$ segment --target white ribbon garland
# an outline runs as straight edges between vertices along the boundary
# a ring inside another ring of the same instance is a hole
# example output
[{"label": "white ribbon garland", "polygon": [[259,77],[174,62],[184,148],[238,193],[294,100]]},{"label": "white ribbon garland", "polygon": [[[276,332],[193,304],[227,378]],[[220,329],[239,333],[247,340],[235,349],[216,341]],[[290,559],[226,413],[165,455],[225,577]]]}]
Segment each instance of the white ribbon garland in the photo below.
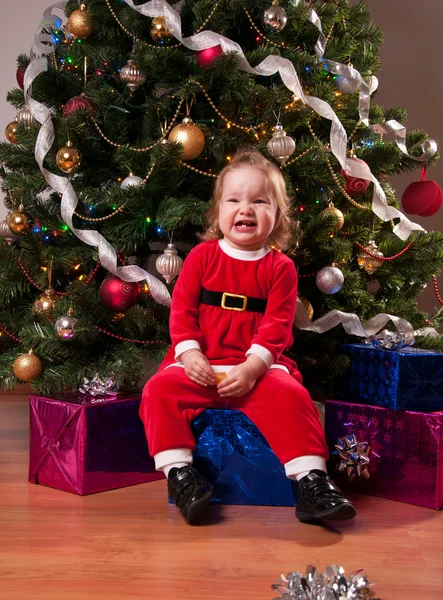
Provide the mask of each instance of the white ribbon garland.
[{"label": "white ribbon garland", "polygon": [[66,2],[62,1],[50,6],[44,13],[44,17],[38,26],[34,42],[30,54],[31,61],[25,73],[24,80],[24,91],[26,104],[34,118],[42,125],[37,137],[35,149],[35,157],[42,173],[49,185],[61,194],[61,216],[74,234],[86,244],[97,247],[100,264],[110,272],[126,282],[134,282],[146,280],[153,298],[158,302],[166,306],[170,305],[171,299],[168,289],[161,281],[137,265],[118,267],[116,252],[109,242],[98,232],[94,230],[82,230],[74,228],[72,220],[74,212],[78,203],[78,199],[71,183],[68,178],[53,174],[43,167],[43,162],[53,143],[55,136],[50,110],[45,106],[31,97],[31,84],[40,73],[47,71],[48,63],[45,56],[54,52],[55,48],[51,36],[45,33],[40,33],[42,29],[50,27],[58,28],[60,19],[52,12],[57,9],[64,9]]}]

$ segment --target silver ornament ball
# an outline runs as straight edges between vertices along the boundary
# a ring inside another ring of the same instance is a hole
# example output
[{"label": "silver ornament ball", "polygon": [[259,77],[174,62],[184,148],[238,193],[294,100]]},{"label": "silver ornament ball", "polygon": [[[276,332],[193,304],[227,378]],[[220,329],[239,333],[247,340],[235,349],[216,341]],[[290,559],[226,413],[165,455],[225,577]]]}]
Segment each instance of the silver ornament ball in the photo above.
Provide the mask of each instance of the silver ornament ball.
[{"label": "silver ornament ball", "polygon": [[139,177],[134,175],[129,175],[131,176],[126,177],[121,184],[121,189],[125,190],[130,187],[138,187],[142,185],[143,183],[143,179]]},{"label": "silver ornament ball", "polygon": [[145,83],[147,79],[147,74],[141,69],[132,63],[132,60],[129,60],[127,64],[122,67],[120,71],[120,79],[125,83],[132,93]]},{"label": "silver ornament ball", "polygon": [[295,150],[295,141],[289,136],[288,136],[281,125],[276,125],[272,137],[267,144],[267,148],[270,154],[275,158],[283,165],[293,153]]},{"label": "silver ornament ball", "polygon": [[339,268],[333,266],[329,266],[324,268],[319,271],[316,277],[316,284],[320,291],[326,294],[331,295],[338,293],[341,289],[343,285],[344,281],[344,276],[342,272]]},{"label": "silver ornament ball", "polygon": [[375,75],[371,75],[367,77],[366,76],[365,81],[369,88],[370,93],[371,95],[377,90],[379,83],[378,79]]},{"label": "silver ornament ball", "polygon": [[180,272],[183,265],[183,260],[178,256],[177,251],[174,245],[171,242],[164,251],[164,253],[157,258],[155,265],[157,270],[164,278],[168,285]]},{"label": "silver ornament ball", "polygon": [[36,121],[27,107],[23,107],[17,114],[15,120],[16,118],[17,123],[22,125],[28,129],[31,129],[36,123]]},{"label": "silver ornament ball", "polygon": [[344,94],[352,94],[358,90],[360,86],[360,81],[354,79],[346,75],[340,75],[336,80],[336,86],[339,91]]},{"label": "silver ornament ball", "polygon": [[70,315],[63,315],[56,320],[55,327],[55,331],[59,338],[63,340],[68,341],[72,340],[75,334],[76,329],[78,322],[76,318]]},{"label": "silver ornament ball", "polygon": [[287,22],[287,17],[286,13],[284,9],[278,5],[278,1],[274,0],[272,6],[266,9],[263,16],[263,23],[267,30],[271,32],[279,32],[286,26]]},{"label": "silver ornament ball", "polygon": [[1,237],[9,244],[7,245],[11,245],[15,238],[8,225],[7,220],[8,219],[4,219],[4,220],[0,222],[0,237]]}]

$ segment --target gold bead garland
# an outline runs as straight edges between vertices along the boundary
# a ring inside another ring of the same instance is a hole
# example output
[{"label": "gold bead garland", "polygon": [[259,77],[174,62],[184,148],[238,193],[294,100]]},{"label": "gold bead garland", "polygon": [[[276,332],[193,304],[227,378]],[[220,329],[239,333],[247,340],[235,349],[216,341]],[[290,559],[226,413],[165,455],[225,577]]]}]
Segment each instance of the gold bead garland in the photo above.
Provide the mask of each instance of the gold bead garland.
[{"label": "gold bead garland", "polygon": [[219,174],[214,174],[203,171],[196,168],[190,165],[183,161],[179,161],[179,164],[193,171],[205,176],[213,178],[217,178]]},{"label": "gold bead garland", "polygon": [[244,6],[243,9],[247,16],[252,26],[261,38],[263,39],[269,44],[279,48],[286,48],[294,50],[300,51],[300,47],[292,48],[286,45],[284,42],[276,43],[271,40],[261,32],[261,31],[256,25],[247,9]]}]

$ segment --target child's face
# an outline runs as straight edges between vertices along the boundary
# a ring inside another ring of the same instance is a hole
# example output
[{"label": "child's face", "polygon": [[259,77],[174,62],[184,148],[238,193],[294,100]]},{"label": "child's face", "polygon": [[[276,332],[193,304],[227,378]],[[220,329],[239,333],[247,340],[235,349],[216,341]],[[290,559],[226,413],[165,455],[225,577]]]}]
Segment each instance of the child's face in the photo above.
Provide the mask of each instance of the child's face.
[{"label": "child's face", "polygon": [[232,247],[242,250],[258,250],[264,246],[274,227],[276,216],[276,204],[271,195],[270,183],[265,173],[260,169],[246,165],[226,174],[223,181],[222,194],[219,204],[219,226],[224,237]]}]

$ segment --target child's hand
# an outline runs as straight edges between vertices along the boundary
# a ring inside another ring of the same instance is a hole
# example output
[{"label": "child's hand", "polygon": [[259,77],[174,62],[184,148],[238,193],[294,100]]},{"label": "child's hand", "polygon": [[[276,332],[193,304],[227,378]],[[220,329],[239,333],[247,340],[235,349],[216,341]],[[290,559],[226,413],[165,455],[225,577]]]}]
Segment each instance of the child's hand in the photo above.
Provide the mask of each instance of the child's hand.
[{"label": "child's hand", "polygon": [[202,352],[198,350],[188,350],[181,355],[180,359],[183,363],[186,375],[193,381],[201,386],[214,385],[215,381],[214,373],[209,362]]},{"label": "child's hand", "polygon": [[219,393],[220,397],[231,396],[239,397],[244,395],[252,389],[257,379],[256,371],[246,362],[245,362],[231,369],[224,380],[217,385],[217,390]]}]

